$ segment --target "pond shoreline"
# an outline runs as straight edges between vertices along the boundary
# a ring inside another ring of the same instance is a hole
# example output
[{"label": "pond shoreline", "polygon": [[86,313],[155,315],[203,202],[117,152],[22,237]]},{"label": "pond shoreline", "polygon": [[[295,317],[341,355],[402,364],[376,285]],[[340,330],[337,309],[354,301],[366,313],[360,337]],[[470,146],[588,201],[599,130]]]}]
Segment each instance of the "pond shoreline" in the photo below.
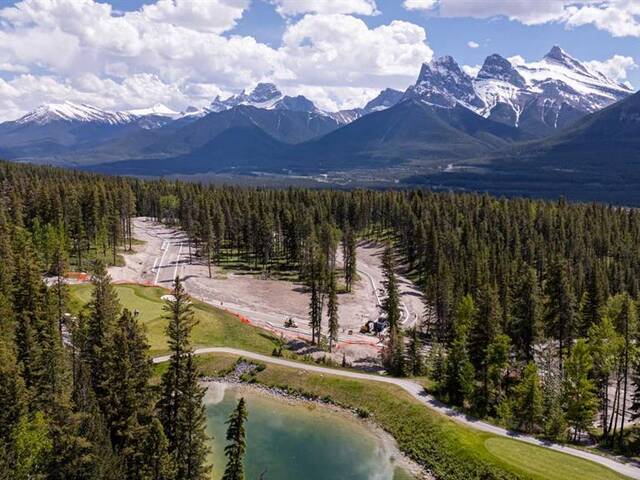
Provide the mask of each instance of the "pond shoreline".
[{"label": "pond shoreline", "polygon": [[400,450],[393,436],[380,427],[373,419],[366,417],[354,409],[344,407],[333,402],[329,399],[311,398],[299,392],[292,392],[276,387],[270,387],[259,383],[243,381],[241,377],[242,373],[237,370],[221,377],[204,377],[200,380],[207,387],[212,384],[222,384],[236,389],[258,394],[284,401],[293,406],[306,406],[310,408],[320,407],[350,420],[358,422],[380,441],[385,450],[389,452],[393,465],[411,474],[415,480],[434,480],[435,478],[419,464],[413,461]]}]

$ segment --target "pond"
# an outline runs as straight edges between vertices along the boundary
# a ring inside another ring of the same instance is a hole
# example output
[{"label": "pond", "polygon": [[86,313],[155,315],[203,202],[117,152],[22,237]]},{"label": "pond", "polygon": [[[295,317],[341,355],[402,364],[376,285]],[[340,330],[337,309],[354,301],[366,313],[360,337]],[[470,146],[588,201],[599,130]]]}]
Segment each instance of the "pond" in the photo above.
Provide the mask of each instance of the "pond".
[{"label": "pond", "polygon": [[284,400],[257,392],[217,383],[210,383],[205,399],[208,424],[207,433],[211,436],[213,479],[221,478],[225,464],[224,452],[226,427],[225,422],[241,396],[245,397],[248,409],[247,436],[247,454],[245,460],[246,479],[280,480],[291,479],[320,480],[332,479],[351,480],[406,480],[414,478],[395,464],[391,451],[381,436],[354,418],[316,405],[292,405]]}]

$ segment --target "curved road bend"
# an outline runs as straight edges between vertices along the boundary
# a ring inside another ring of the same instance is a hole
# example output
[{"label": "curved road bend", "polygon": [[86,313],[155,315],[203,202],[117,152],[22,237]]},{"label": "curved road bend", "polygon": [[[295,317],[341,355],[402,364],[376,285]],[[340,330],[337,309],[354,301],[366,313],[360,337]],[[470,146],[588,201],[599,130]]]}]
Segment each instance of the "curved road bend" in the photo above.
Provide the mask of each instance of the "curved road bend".
[{"label": "curved road bend", "polygon": [[[459,413],[431,396],[424,393],[424,388],[416,382],[410,380],[344,370],[340,370],[292,361],[280,358],[268,356],[238,349],[221,347],[195,349],[195,354],[223,353],[241,356],[259,361],[307,371],[362,380],[376,381],[395,385],[403,389],[427,407],[470,427],[500,436],[514,439],[591,461],[609,468],[616,472],[634,479],[640,479],[640,466],[632,463],[624,464],[602,456],[578,449],[553,443],[545,442],[531,436],[518,434]],[[161,363],[169,360],[170,356],[166,355],[153,358],[153,363]]]}]

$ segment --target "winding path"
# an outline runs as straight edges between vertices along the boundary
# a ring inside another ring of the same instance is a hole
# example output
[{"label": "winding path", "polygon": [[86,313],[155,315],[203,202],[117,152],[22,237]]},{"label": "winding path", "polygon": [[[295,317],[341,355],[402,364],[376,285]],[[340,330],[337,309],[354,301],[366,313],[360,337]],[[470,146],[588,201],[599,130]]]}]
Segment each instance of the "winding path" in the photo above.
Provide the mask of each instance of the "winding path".
[{"label": "winding path", "polygon": [[[574,448],[540,440],[534,437],[513,432],[462,414],[447,406],[426,393],[421,385],[410,380],[344,370],[340,370],[273,357],[238,349],[223,347],[211,347],[195,349],[195,354],[223,353],[241,356],[259,361],[307,371],[362,380],[382,382],[395,385],[403,389],[427,407],[441,414],[449,417],[472,428],[500,436],[514,439],[591,461],[604,466],[627,477],[640,480],[640,466],[636,463],[621,463],[610,458]],[[166,355],[153,358],[153,363],[160,363],[168,361],[170,356]]]}]

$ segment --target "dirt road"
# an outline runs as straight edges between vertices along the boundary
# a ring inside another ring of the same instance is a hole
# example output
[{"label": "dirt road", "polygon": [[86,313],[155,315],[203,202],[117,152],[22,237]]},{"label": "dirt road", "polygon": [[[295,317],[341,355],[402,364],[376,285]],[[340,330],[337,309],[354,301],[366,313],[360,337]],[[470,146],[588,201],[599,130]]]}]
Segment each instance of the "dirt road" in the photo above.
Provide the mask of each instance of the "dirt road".
[{"label": "dirt road", "polygon": [[[189,294],[202,301],[244,316],[257,325],[289,338],[310,338],[308,322],[308,295],[303,285],[214,267],[214,278],[209,278],[208,267],[189,254],[189,246],[186,236],[181,232],[144,218],[138,218],[133,221],[134,236],[144,242],[134,253],[125,257],[126,267],[111,267],[110,273],[115,281],[129,281],[170,288],[176,275],[180,275]],[[338,357],[345,353],[349,359],[377,358],[381,344],[377,337],[359,334],[360,327],[368,320],[377,320],[380,315],[379,305],[384,295],[382,287],[381,247],[362,243],[357,250],[359,279],[355,285],[352,293],[340,295],[340,318],[341,330]],[[413,325],[420,316],[421,309],[420,294],[408,281],[401,279],[399,283],[402,295],[403,322],[406,327]],[[296,321],[298,328],[285,328],[284,323],[289,317]]]},{"label": "dirt road", "polygon": [[[546,448],[591,461],[609,468],[621,474],[634,479],[640,479],[640,466],[635,463],[623,463],[587,451],[540,440],[536,438],[504,429],[462,414],[447,406],[424,392],[424,388],[419,384],[410,380],[344,370],[339,370],[267,356],[247,351],[221,347],[196,349],[195,354],[222,353],[236,355],[266,363],[270,363],[311,372],[363,380],[376,381],[396,385],[404,390],[427,407],[439,413],[455,420],[471,428]],[[154,358],[154,363],[162,363],[171,358],[167,355]]]}]

